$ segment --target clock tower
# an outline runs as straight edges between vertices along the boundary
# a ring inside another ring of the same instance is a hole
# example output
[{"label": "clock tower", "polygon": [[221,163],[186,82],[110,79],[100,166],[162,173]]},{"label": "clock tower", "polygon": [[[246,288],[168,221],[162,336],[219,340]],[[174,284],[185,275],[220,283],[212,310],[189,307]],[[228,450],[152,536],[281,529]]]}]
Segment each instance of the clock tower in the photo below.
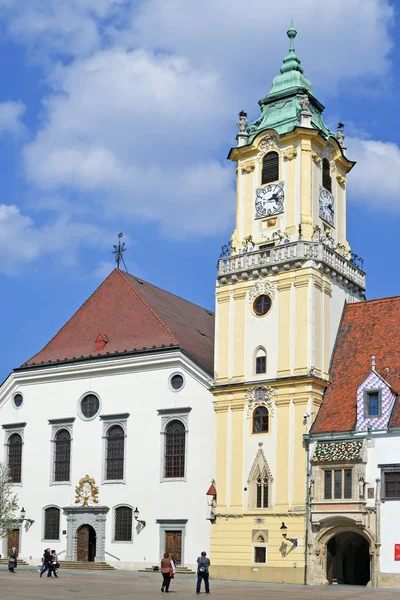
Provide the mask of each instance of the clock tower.
[{"label": "clock tower", "polygon": [[216,290],[216,332],[214,404],[217,421],[216,456],[216,503],[211,541],[213,576],[299,583],[304,582],[307,502],[306,450],[303,437],[311,427],[329,380],[329,364],[344,303],[363,300],[365,290],[365,274],[346,239],[346,178],[355,163],[347,159],[342,122],[334,134],[323,122],[323,106],[317,99],[294,48],[296,31],[292,25],[287,32],[290,42],[289,52],[272,84],[270,93],[260,100],[261,117],[249,125],[245,111],[239,113],[237,143],[227,157],[237,164],[236,227],[219,260]]}]

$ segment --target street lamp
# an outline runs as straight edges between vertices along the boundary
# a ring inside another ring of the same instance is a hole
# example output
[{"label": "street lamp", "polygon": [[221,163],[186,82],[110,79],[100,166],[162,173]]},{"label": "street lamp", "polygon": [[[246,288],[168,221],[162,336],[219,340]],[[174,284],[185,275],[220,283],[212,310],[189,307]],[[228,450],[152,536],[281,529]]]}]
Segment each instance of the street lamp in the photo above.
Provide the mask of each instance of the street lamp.
[{"label": "street lamp", "polygon": [[21,524],[25,521],[31,526],[35,521],[32,519],[27,518],[25,517],[26,513],[25,509],[22,507],[19,521]]},{"label": "street lamp", "polygon": [[146,522],[147,521],[141,520],[138,518],[140,513],[139,512],[138,508],[136,507],[133,513],[135,520],[144,527],[146,526]]},{"label": "street lamp", "polygon": [[297,547],[298,543],[298,539],[296,538],[288,538],[287,535],[287,527],[286,527],[284,522],[282,522],[280,529],[282,533],[283,538],[288,541],[292,543],[293,547]]}]

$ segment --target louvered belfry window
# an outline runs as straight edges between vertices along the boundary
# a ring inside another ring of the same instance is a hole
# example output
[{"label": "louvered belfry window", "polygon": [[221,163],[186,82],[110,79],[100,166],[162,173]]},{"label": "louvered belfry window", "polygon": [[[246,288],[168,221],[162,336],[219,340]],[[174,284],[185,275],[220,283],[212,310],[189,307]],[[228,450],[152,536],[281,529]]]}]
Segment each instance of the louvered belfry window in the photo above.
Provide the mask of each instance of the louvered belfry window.
[{"label": "louvered belfry window", "polygon": [[322,179],[323,187],[330,192],[332,191],[332,182],[330,172],[330,166],[329,161],[325,158],[324,160],[323,158],[322,173]]},{"label": "louvered belfry window", "polygon": [[264,184],[280,180],[279,179],[279,156],[277,152],[270,152],[264,156],[263,160],[262,175],[262,179],[261,183]]},{"label": "louvered belfry window", "polygon": [[185,474],[185,428],[181,421],[175,420],[167,425],[165,433],[165,465],[164,470],[165,474],[165,478],[183,478]]},{"label": "louvered belfry window", "polygon": [[70,460],[71,440],[70,433],[64,429],[56,433],[55,442],[55,449],[54,472],[54,482],[70,481]]},{"label": "louvered belfry window", "polygon": [[132,541],[132,509],[126,506],[122,506],[115,509],[115,535],[114,537],[115,541]]},{"label": "louvered belfry window", "polygon": [[15,433],[10,436],[8,443],[8,466],[12,483],[20,483],[21,481],[22,452],[22,439],[20,435]]},{"label": "louvered belfry window", "polygon": [[124,473],[124,432],[121,426],[115,425],[108,430],[107,437],[106,469],[106,480],[122,480]]},{"label": "louvered belfry window", "polygon": [[59,540],[60,534],[60,510],[55,507],[50,507],[45,510],[45,514],[44,537],[47,540]]}]

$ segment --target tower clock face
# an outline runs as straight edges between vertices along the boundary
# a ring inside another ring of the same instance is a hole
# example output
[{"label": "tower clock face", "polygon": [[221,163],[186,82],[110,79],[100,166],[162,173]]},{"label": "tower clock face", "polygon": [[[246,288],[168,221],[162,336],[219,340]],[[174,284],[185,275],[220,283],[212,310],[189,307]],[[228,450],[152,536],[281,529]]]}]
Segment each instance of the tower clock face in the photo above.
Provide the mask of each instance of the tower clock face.
[{"label": "tower clock face", "polygon": [[319,216],[333,228],[335,224],[335,200],[333,195],[324,188],[320,186],[319,197]]},{"label": "tower clock face", "polygon": [[261,218],[283,212],[284,202],[284,186],[283,181],[279,183],[272,183],[256,189],[255,206],[256,218]]}]

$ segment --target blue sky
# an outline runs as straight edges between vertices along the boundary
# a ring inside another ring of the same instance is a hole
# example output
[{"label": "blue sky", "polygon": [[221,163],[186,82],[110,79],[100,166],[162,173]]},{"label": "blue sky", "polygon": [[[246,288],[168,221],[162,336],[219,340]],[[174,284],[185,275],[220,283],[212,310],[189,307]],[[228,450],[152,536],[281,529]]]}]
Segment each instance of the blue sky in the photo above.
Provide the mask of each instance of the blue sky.
[{"label": "blue sky", "polygon": [[288,49],[286,30],[292,17],[298,31],[296,51],[320,101],[326,106],[325,120],[332,129],[340,119],[346,124],[348,157],[359,162],[348,178],[348,238],[353,250],[365,259],[369,298],[399,294],[398,237],[400,203],[399,62],[397,5],[389,0],[312,0],[271,2],[264,0],[204,0],[145,0],[0,0],[0,254],[1,312],[3,319],[0,370],[3,377],[41,348],[113,268],[112,247],[118,232],[123,230],[128,251],[125,256],[129,271],[204,306],[214,307],[215,267],[221,245],[227,242],[234,225],[234,164],[225,160],[229,149],[235,142],[237,112],[244,107],[252,120],[258,116],[258,99],[266,95]]}]

